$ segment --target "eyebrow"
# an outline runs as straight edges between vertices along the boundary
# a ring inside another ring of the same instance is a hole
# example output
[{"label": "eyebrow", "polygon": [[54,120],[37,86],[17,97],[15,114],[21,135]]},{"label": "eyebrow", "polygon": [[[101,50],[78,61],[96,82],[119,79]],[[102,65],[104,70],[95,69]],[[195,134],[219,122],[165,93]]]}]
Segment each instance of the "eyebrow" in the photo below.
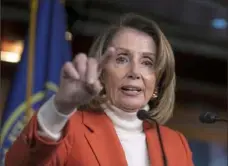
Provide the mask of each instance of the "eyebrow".
[{"label": "eyebrow", "polygon": [[[144,57],[148,57],[155,58],[156,53],[148,52],[140,52]],[[114,47],[118,50],[126,51],[129,52],[133,52],[131,50],[124,48],[118,47]]]},{"label": "eyebrow", "polygon": [[130,52],[130,50],[128,49],[123,48],[119,47],[116,47],[114,48],[118,50],[116,51],[125,51]]},{"label": "eyebrow", "polygon": [[147,58],[151,60],[151,61],[155,61],[156,59],[156,58],[153,53],[152,57],[150,53],[150,55],[146,54],[147,55],[143,54],[143,58]]}]

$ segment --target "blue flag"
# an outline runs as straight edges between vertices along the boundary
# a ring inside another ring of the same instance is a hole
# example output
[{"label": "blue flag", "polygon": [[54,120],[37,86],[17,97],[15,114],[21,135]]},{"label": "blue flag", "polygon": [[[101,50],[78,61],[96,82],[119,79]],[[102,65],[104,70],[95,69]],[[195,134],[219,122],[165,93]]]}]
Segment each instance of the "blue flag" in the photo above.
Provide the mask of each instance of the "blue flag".
[{"label": "blue flag", "polygon": [[[60,77],[60,71],[64,63],[71,60],[71,49],[69,43],[65,40],[66,22],[66,15],[64,6],[60,2],[60,0],[39,0],[36,23],[35,46],[35,50],[33,72],[33,83],[32,106],[33,111],[37,111],[44,102],[52,95],[57,91],[59,83]],[[26,114],[26,87],[28,64],[28,46],[29,42],[26,38],[25,42],[23,54],[14,79],[12,83],[12,87],[7,100],[7,104],[3,113],[3,117],[1,126],[0,147],[0,165],[4,163],[5,155],[8,150],[14,141],[23,129],[25,124]]]}]

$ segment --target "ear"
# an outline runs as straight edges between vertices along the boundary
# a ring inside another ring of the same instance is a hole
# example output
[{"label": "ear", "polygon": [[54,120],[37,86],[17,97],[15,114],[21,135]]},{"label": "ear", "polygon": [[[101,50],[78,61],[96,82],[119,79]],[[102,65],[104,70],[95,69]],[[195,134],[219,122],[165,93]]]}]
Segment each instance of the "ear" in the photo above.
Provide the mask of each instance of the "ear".
[{"label": "ear", "polygon": [[152,109],[156,108],[159,103],[159,99],[158,92],[157,88],[155,88],[154,92],[151,98],[148,103],[148,104],[150,107],[150,109]]}]

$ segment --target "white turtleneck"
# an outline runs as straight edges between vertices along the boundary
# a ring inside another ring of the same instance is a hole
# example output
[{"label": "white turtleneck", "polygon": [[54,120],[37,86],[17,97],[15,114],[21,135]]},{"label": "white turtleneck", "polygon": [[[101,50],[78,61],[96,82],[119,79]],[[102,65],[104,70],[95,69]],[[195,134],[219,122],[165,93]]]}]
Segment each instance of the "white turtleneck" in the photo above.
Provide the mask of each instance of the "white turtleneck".
[{"label": "white turtleneck", "polygon": [[[129,166],[149,166],[149,159],[146,142],[146,137],[143,131],[142,121],[137,118],[136,113],[131,113],[125,112],[108,103],[101,105],[107,115],[112,121],[118,137],[125,153],[126,159]],[[40,136],[48,137],[56,141],[60,138],[62,130],[68,120],[72,114],[68,115],[64,115],[58,112],[55,107],[53,102],[53,98],[52,98],[44,104],[41,108],[37,115],[38,119],[38,122],[40,126],[42,131],[38,132]]]}]

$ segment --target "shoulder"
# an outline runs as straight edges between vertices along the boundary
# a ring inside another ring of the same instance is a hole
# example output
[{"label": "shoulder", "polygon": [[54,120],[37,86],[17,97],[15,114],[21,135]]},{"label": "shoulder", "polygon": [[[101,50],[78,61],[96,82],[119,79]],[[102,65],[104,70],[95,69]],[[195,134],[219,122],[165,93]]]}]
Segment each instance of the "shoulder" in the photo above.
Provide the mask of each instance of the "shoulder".
[{"label": "shoulder", "polygon": [[177,141],[178,139],[178,141],[187,142],[187,140],[185,136],[180,132],[176,130],[169,128],[170,127],[160,125],[160,128],[162,135],[165,135],[163,136],[171,140],[175,139]]},{"label": "shoulder", "polygon": [[191,151],[189,146],[187,138],[180,132],[178,131],[165,126],[160,126],[161,132],[163,136],[164,141],[170,143],[171,143],[176,146],[182,147],[182,149],[184,149],[187,154],[191,155]]},{"label": "shoulder", "polygon": [[160,125],[160,129],[165,135],[173,137],[180,137],[180,135],[184,135],[182,133],[178,131],[166,126]]}]

